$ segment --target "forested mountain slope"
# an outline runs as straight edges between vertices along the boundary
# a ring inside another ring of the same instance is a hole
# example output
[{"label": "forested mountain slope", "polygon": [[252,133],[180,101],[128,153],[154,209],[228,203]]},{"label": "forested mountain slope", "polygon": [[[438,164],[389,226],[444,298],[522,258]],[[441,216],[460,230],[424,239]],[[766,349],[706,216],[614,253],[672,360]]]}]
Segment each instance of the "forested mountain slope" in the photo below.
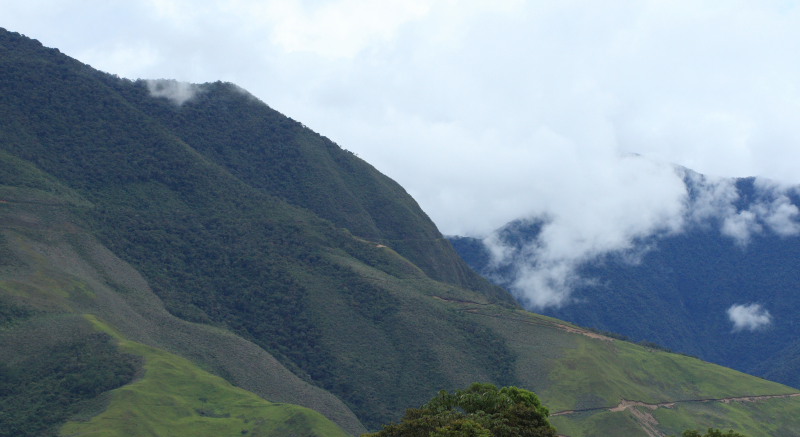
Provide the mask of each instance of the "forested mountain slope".
[{"label": "forested mountain slope", "polygon": [[[358,158],[230,84],[187,85],[168,81],[128,81],[97,71],[21,35],[0,30],[0,349],[0,429],[14,429],[13,435],[77,435],[102,429],[110,435],[354,435],[400,417],[406,408],[420,405],[441,389],[462,388],[475,381],[520,385],[539,393],[563,432],[573,436],[604,435],[621,428],[629,435],[647,435],[634,407],[610,411],[624,399],[656,404],[680,400],[772,396],[762,402],[710,403],[692,409],[658,410],[660,433],[674,433],[686,427],[735,427],[762,435],[779,430],[800,431],[799,401],[793,389],[689,358],[594,336],[580,328],[520,310],[507,293],[472,272],[403,189]],[[60,396],[49,396],[46,388],[59,387]],[[37,379],[25,371],[35,364]]]}]

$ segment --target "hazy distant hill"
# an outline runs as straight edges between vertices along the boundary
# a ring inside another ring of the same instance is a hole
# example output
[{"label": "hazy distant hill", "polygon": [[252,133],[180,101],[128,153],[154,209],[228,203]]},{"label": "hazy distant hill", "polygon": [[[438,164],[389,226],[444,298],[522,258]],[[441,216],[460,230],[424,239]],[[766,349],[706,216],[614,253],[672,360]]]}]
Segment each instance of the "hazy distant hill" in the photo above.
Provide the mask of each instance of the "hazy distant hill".
[{"label": "hazy distant hill", "polygon": [[[800,386],[800,340],[796,334],[800,304],[800,238],[795,235],[780,235],[765,225],[753,224],[759,228],[744,243],[720,231],[721,223],[712,217],[680,234],[656,237],[640,243],[640,248],[649,247],[633,263],[622,254],[612,254],[582,266],[579,273],[590,280],[574,290],[572,303],[559,308],[546,308],[543,313],[582,325],[623,334],[634,340],[655,342],[671,349],[794,386]],[[488,251],[479,239],[453,238],[454,245],[473,267],[505,287],[512,287],[515,271],[513,263],[492,265]],[[739,214],[759,208],[768,195],[752,178],[732,181],[738,195],[735,206]],[[522,245],[536,240],[541,228],[541,222],[519,221],[506,226],[498,235],[509,245]],[[795,190],[787,189],[783,206],[790,215],[800,203]],[[739,305],[741,322],[736,326],[728,310]],[[697,189],[687,180],[690,192]]]},{"label": "hazy distant hill", "polygon": [[[404,190],[365,162],[230,84],[183,84],[172,81],[132,81],[101,73],[21,35],[0,30],[0,428],[0,435],[209,435],[354,435],[402,416],[405,408],[418,406],[442,389],[462,388],[475,381],[518,385],[536,391],[554,414],[553,421],[564,435],[647,435],[649,428],[672,434],[689,427],[733,427],[755,436],[800,434],[800,401],[794,389],[680,355],[670,354],[599,336],[564,322],[520,310],[508,294],[471,271]],[[625,404],[623,399],[652,404],[648,407]]]}]

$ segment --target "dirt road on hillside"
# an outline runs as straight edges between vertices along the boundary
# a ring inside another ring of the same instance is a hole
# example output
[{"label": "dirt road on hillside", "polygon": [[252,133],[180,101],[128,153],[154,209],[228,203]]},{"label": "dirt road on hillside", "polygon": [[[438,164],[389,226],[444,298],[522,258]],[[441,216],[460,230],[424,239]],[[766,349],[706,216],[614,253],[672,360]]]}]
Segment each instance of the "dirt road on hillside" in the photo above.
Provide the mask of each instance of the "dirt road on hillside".
[{"label": "dirt road on hillside", "polygon": [[617,406],[611,407],[602,407],[586,409],[568,410],[551,413],[551,417],[580,413],[605,411],[616,412],[621,412],[629,410],[643,430],[651,437],[665,437],[666,435],[657,429],[658,422],[651,412],[661,408],[671,408],[678,404],[699,403],[711,403],[716,402],[726,404],[734,402],[751,403],[765,400],[783,398],[800,397],[800,393],[787,394],[744,396],[718,398],[680,400],[657,403],[647,403],[638,401],[622,400]]}]

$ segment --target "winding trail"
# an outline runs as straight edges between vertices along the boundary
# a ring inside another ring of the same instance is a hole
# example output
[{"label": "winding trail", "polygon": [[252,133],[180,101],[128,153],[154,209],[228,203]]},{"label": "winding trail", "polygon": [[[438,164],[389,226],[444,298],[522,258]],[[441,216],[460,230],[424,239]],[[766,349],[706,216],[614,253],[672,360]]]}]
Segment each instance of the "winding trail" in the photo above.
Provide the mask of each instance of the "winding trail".
[{"label": "winding trail", "polygon": [[763,400],[782,398],[800,397],[800,393],[790,393],[788,394],[762,395],[716,398],[692,399],[671,401],[658,403],[647,403],[638,401],[622,400],[617,406],[611,407],[600,407],[584,409],[567,410],[551,413],[551,416],[569,415],[578,413],[605,410],[613,412],[621,412],[634,407],[642,407],[654,410],[658,408],[671,408],[677,404],[686,403],[697,403],[718,402],[727,404],[733,402],[757,402]]},{"label": "winding trail", "polygon": [[727,404],[734,402],[740,402],[747,403],[780,398],[800,397],[800,393],[785,394],[744,396],[720,398],[694,399],[672,401],[657,403],[648,403],[637,401],[632,401],[623,399],[619,404],[613,407],[602,407],[583,409],[567,410],[551,413],[551,417],[589,412],[607,411],[614,412],[622,412],[629,410],[637,422],[650,437],[665,437],[666,435],[657,429],[658,422],[651,412],[661,408],[671,408],[677,404],[692,403],[700,403],[717,402]]}]

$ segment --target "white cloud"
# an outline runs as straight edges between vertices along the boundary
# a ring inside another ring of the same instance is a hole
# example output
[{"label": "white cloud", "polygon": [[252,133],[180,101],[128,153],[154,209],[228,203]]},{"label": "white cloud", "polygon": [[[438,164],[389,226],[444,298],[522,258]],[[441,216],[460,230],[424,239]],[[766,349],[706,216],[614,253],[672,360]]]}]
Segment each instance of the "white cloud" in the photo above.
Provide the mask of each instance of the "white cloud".
[{"label": "white cloud", "polygon": [[133,65],[141,69],[147,69],[159,64],[161,61],[159,51],[155,48],[146,44],[132,45],[134,44],[117,44],[112,46],[101,48],[93,47],[82,50],[77,56],[85,62],[96,65],[101,62],[105,67],[107,71],[115,72],[115,74],[123,74]]},{"label": "white cloud", "polygon": [[[788,196],[793,188],[758,178],[752,184],[752,190],[745,188],[748,197],[742,199],[735,179],[704,176],[686,169],[658,164],[633,155],[625,160],[636,164],[630,171],[644,180],[629,178],[619,163],[605,162],[601,165],[615,177],[596,178],[589,196],[574,195],[572,201],[565,200],[545,209],[537,216],[544,223],[536,238],[520,246],[518,241],[508,243],[501,238],[505,231],[501,228],[484,239],[495,267],[512,268],[511,289],[520,300],[537,309],[571,303],[571,293],[575,287],[586,284],[591,278],[581,277],[577,272],[580,266],[608,254],[618,255],[624,262],[637,263],[657,242],[649,242],[651,238],[676,234],[699,227],[728,237],[745,250],[753,237],[770,232],[783,237],[800,235],[800,212]],[[664,172],[661,180],[654,177],[659,169]],[[602,195],[606,191],[614,195]]]},{"label": "white cloud", "polygon": [[727,309],[727,314],[730,320],[733,324],[733,331],[737,332],[745,330],[752,331],[763,329],[770,325],[772,321],[772,317],[770,313],[759,304],[752,303],[750,304],[735,304]]},{"label": "white cloud", "polygon": [[740,201],[740,196],[736,186],[736,180],[732,178],[710,177],[687,171],[686,178],[691,187],[692,197],[687,206],[687,214],[691,223],[697,225],[708,225],[716,220],[720,223],[720,232],[733,239],[743,247],[747,246],[752,236],[761,234],[768,230],[780,236],[786,237],[800,235],[800,210],[792,203],[789,194],[797,188],[765,178],[756,178],[753,183],[755,198],[747,200],[747,209],[739,210],[736,203]]},{"label": "white cloud", "polygon": [[735,179],[703,175],[690,170],[683,170],[683,176],[691,192],[690,197],[687,201],[687,212],[691,221],[697,223],[705,223],[716,217],[736,215],[734,204],[740,197],[735,184]]},{"label": "white cloud", "polygon": [[352,58],[365,49],[376,44],[391,43],[399,27],[422,17],[428,13],[430,6],[428,2],[408,0],[386,0],[379,2],[367,0],[338,0],[311,5],[296,1],[267,3],[263,10],[264,16],[272,16],[275,23],[271,33],[271,40],[287,52],[304,51],[331,58]]},{"label": "white cloud", "polygon": [[781,236],[787,237],[800,235],[800,211],[797,206],[793,204],[789,196],[792,191],[796,191],[797,187],[788,186],[772,180],[764,179],[757,179],[755,185],[757,190],[762,193],[763,199],[761,203],[757,204],[753,208],[759,216],[772,231]]},{"label": "white cloud", "polygon": [[[567,304],[572,289],[586,280],[577,276],[575,270],[580,264],[611,252],[640,251],[639,241],[653,235],[679,232],[685,224],[684,210],[687,193],[679,172],[672,166],[635,156],[619,157],[608,156],[589,165],[584,165],[582,172],[565,172],[552,192],[544,190],[529,199],[526,205],[539,208],[533,215],[545,219],[540,234],[534,242],[519,249],[508,247],[495,236],[484,240],[493,255],[494,262],[500,265],[514,264],[516,276],[511,291],[535,308]],[[577,157],[572,157],[578,162],[572,163],[561,160],[563,166],[549,171],[556,172],[580,163]],[[558,180],[558,175],[552,174],[549,180]],[[548,171],[543,165],[540,171]],[[574,177],[580,173],[580,180]]]},{"label": "white cloud", "polygon": [[747,209],[739,210],[736,204],[740,200],[734,178],[710,178],[688,171],[687,178],[692,187],[693,197],[689,204],[687,213],[694,224],[707,225],[715,220],[720,223],[720,233],[733,239],[742,247],[746,247],[754,235],[762,234],[767,230],[784,237],[800,235],[800,211],[792,202],[788,194],[795,188],[764,178],[756,178],[753,184],[755,198],[747,200]]},{"label": "white cloud", "polygon": [[740,246],[747,246],[753,233],[759,233],[763,230],[761,226],[757,221],[756,214],[751,211],[742,211],[729,216],[724,217],[721,229],[721,233],[726,236],[733,238]]},{"label": "white cloud", "polygon": [[146,85],[151,96],[159,98],[165,98],[180,106],[194,97],[200,90],[200,86],[193,84],[171,80],[162,80],[146,80]]}]

